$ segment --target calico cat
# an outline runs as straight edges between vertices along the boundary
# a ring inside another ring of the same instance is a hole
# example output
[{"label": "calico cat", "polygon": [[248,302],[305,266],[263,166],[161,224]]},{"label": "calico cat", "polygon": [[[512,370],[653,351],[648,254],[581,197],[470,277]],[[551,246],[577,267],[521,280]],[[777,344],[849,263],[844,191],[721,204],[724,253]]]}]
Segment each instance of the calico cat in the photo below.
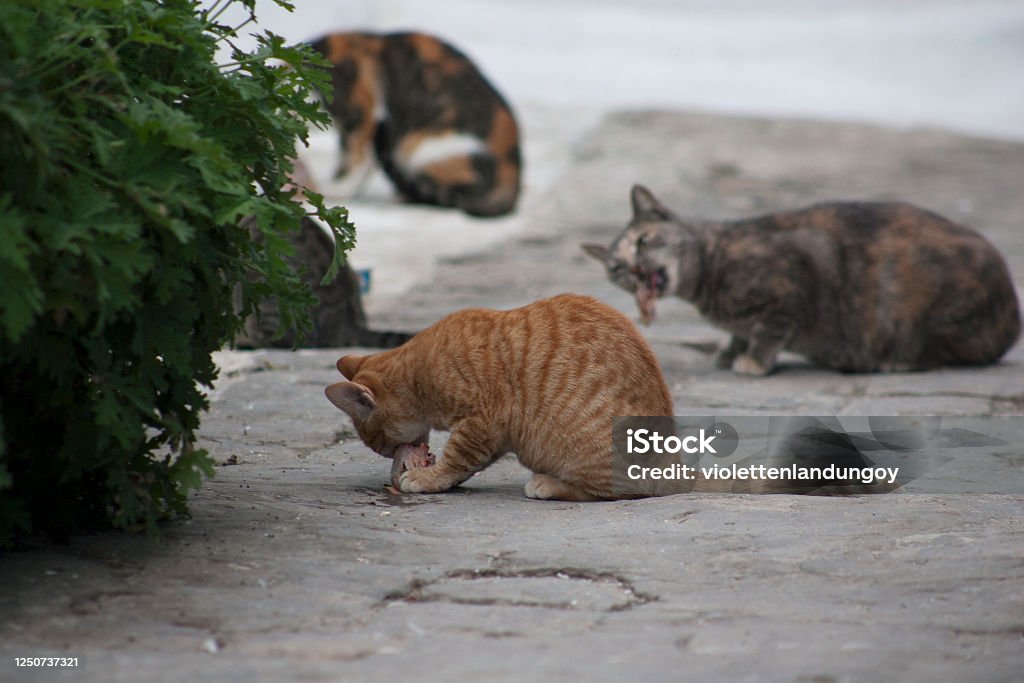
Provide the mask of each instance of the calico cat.
[{"label": "calico cat", "polygon": [[904,203],[829,202],[802,209],[729,222],[685,221],[677,217],[642,186],[632,188],[633,219],[611,246],[583,244],[585,252],[603,262],[611,281],[634,294],[645,323],[653,318],[656,298],[672,294],[693,303],[707,320],[733,334],[728,346],[719,353],[717,364],[745,375],[765,375],[773,370],[778,352],[784,349],[803,354],[817,364],[847,372],[908,371],[957,364],[994,364],[1018,339],[1021,324],[1017,297],[1006,264],[995,248],[980,234],[920,208]]},{"label": "calico cat", "polygon": [[371,144],[384,172],[404,196],[414,202],[458,208],[473,216],[497,216],[513,211],[519,193],[521,164],[518,127],[509,106],[468,57],[454,47],[434,37],[420,33],[331,33],[310,44],[334,65],[331,71],[333,94],[328,109],[340,130],[343,161],[337,175],[355,177],[357,184],[372,167]]},{"label": "calico cat", "polygon": [[402,492],[440,492],[459,484],[506,452],[517,452],[520,462],[535,473],[526,486],[526,496],[538,499],[588,500],[614,498],[611,452],[613,416],[672,416],[672,401],[655,356],[634,325],[621,313],[591,298],[566,294],[508,311],[472,309],[450,314],[397,349],[368,356],[348,355],[338,359],[337,368],[348,380],[327,387],[327,399],[350,416],[363,443],[382,455],[392,458],[399,446],[426,444],[431,429],[450,430],[452,434],[437,465],[403,471],[398,482]]}]

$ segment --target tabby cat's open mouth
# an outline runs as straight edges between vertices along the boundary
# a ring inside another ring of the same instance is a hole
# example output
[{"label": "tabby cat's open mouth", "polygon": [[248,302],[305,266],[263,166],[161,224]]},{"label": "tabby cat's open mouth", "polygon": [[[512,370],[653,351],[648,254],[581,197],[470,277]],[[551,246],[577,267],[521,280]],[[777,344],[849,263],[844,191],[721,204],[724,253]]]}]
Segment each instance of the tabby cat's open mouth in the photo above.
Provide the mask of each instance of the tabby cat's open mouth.
[{"label": "tabby cat's open mouth", "polygon": [[641,320],[645,325],[650,323],[656,316],[656,299],[664,295],[668,280],[667,270],[663,267],[659,267],[652,272],[639,277],[640,282],[635,292],[635,297],[640,313]]}]

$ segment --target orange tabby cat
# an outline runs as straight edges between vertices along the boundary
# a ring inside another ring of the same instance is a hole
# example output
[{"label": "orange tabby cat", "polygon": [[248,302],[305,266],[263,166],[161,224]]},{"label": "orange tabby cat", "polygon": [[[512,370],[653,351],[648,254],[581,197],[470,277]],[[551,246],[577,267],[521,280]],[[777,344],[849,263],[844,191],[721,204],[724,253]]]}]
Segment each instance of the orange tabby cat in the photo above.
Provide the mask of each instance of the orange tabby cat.
[{"label": "orange tabby cat", "polygon": [[627,316],[591,298],[566,294],[508,311],[469,309],[449,315],[399,348],[368,356],[348,355],[338,360],[338,369],[348,380],[327,387],[327,398],[351,417],[361,439],[377,453],[390,458],[400,444],[426,444],[431,429],[452,431],[438,464],[403,472],[399,482],[402,492],[438,492],[451,488],[487,466],[504,453],[515,452],[521,463],[535,473],[524,489],[527,497],[541,499],[588,500],[612,498],[612,418],[617,415],[672,416],[672,401],[653,352]]}]

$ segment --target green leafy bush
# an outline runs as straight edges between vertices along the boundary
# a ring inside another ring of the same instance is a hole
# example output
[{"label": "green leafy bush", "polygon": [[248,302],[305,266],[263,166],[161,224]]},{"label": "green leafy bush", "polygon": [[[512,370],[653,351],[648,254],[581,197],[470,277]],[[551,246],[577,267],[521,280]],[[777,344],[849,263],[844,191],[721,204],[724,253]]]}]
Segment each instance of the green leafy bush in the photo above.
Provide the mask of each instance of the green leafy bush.
[{"label": "green leafy bush", "polygon": [[[217,65],[217,48],[232,41],[236,30],[218,23],[226,0],[205,9],[187,0],[6,0],[0,4],[0,546],[29,531],[61,535],[112,522],[117,527],[149,527],[170,514],[185,513],[186,493],[213,472],[210,457],[192,446],[206,400],[202,391],[217,375],[210,354],[230,340],[263,297],[274,296],[281,304],[283,325],[301,324],[312,296],[286,264],[288,234],[305,212],[286,185],[297,140],[305,140],[308,122],[326,126],[328,119],[308,95],[325,77],[307,51],[285,47],[281,39],[266,33],[253,54],[232,49],[231,63]],[[307,193],[336,234],[335,269],[355,237],[343,209],[324,207],[321,197]],[[250,213],[258,217],[265,239],[256,243],[237,221]],[[232,309],[234,288],[242,288],[242,311]],[[240,0],[251,15],[255,0]]]}]

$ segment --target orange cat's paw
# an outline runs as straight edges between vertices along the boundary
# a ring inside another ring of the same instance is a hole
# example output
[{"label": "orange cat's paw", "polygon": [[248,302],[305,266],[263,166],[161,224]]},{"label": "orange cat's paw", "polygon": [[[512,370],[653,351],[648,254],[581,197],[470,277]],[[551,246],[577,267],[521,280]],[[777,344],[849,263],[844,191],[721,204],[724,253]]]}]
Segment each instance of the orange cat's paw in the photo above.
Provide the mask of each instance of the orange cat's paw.
[{"label": "orange cat's paw", "polygon": [[417,445],[406,444],[398,447],[393,455],[391,477],[392,487],[400,488],[400,478],[402,473],[408,470],[433,466],[437,458],[430,452],[426,444]]},{"label": "orange cat's paw", "polygon": [[436,466],[405,470],[400,476],[398,483],[399,490],[406,493],[434,493],[443,491],[451,487],[454,483],[438,477]]}]

